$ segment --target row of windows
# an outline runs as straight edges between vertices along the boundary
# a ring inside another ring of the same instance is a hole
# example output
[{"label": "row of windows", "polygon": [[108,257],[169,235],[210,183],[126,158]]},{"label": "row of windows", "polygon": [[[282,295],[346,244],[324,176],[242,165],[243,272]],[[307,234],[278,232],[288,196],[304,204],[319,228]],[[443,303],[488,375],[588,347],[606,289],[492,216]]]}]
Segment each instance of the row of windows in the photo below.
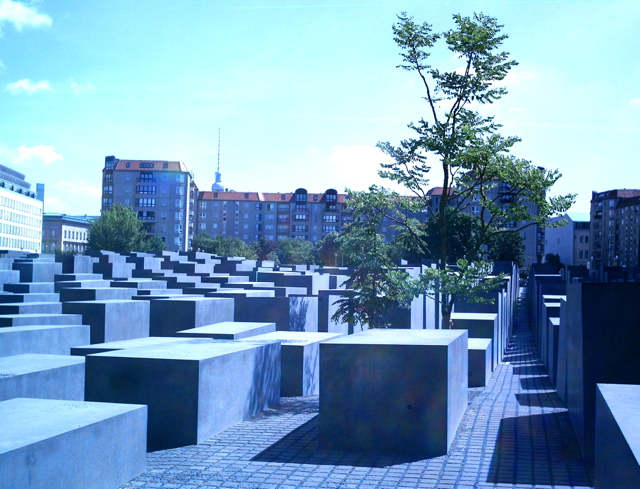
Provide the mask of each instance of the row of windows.
[{"label": "row of windows", "polygon": [[[256,224],[252,227],[256,231],[275,231],[276,226],[271,224]],[[218,229],[218,223],[208,224],[202,221],[199,225],[199,229],[202,231],[209,229],[213,230]],[[296,225],[292,227],[292,231],[298,233],[309,233],[309,225]],[[322,233],[328,233],[335,231],[339,232],[340,227],[336,225],[331,225],[327,226],[322,226]],[[288,232],[290,226],[286,224],[277,224],[277,231],[281,231]],[[247,231],[251,226],[245,223],[242,228]],[[313,232],[318,232],[318,226],[313,226]],[[223,229],[226,230],[226,223],[223,223]],[[238,224],[235,227],[237,233],[239,228]]]},{"label": "row of windows", "polygon": [[4,234],[8,234],[14,236],[19,236],[31,239],[41,240],[41,229],[33,229],[15,225],[2,223],[0,226],[0,233]]},{"label": "row of windows", "polygon": [[[269,211],[289,211],[291,205],[287,204],[267,204],[257,203],[253,204],[245,202],[244,205],[245,210],[252,208],[258,211],[264,210]],[[296,204],[294,208],[295,211],[303,212],[307,212],[311,210],[314,212],[333,212],[337,211],[337,205],[331,204],[324,206],[316,204],[309,206]],[[200,209],[206,209],[210,208],[218,210],[220,202],[216,202],[200,201]],[[223,206],[227,206],[227,201],[222,201]],[[239,208],[239,202],[235,202],[235,206]]]},{"label": "row of windows", "polygon": [[42,216],[42,207],[25,203],[18,200],[3,196],[2,195],[1,202],[1,206],[4,208],[12,209],[29,214],[37,216]]},{"label": "row of windows", "polygon": [[32,241],[25,239],[9,237],[1,236],[0,239],[0,247],[3,248],[14,249],[18,249],[26,251],[30,251],[39,252],[40,248],[40,238],[37,239],[37,241]]},{"label": "row of windows", "polygon": [[40,228],[42,221],[40,218],[30,216],[7,210],[0,210],[0,220],[18,223],[28,226]]}]

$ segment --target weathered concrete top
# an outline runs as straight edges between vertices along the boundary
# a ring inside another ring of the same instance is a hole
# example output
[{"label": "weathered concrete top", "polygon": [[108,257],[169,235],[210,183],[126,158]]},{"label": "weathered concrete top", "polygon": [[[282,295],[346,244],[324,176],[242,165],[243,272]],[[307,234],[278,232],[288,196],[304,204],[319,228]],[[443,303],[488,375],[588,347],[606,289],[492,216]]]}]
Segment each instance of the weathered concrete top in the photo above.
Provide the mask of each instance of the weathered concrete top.
[{"label": "weathered concrete top", "polygon": [[146,405],[68,401],[44,399],[16,398],[0,403],[0,450],[0,454],[9,452],[59,435],[124,413],[139,409],[147,409]]},{"label": "weathered concrete top", "polygon": [[543,295],[543,301],[548,302],[558,302],[563,299],[567,300],[566,299],[566,295]]},{"label": "weathered concrete top", "polygon": [[101,343],[81,346],[71,348],[71,355],[83,355],[100,353],[127,349],[132,348],[138,348],[164,344],[170,343],[189,342],[211,343],[213,340],[205,338],[188,338],[166,337],[147,337],[141,338]]},{"label": "weathered concrete top", "polygon": [[492,340],[488,338],[468,338],[468,350],[485,350],[489,348],[491,344]]},{"label": "weathered concrete top", "polygon": [[467,337],[467,330],[409,330],[387,329],[371,329],[362,332],[329,340],[324,343],[329,344],[376,344],[399,345],[422,345],[445,346],[450,344],[462,336]]},{"label": "weathered concrete top", "polygon": [[274,340],[281,341],[282,345],[292,346],[297,345],[302,346],[314,343],[327,341],[344,335],[340,333],[304,332],[296,331],[275,331],[275,332],[254,336],[246,339],[249,340]]},{"label": "weathered concrete top", "polygon": [[548,318],[551,324],[555,326],[559,326],[560,324],[560,318],[558,317],[552,317]]},{"label": "weathered concrete top", "polygon": [[275,330],[275,323],[245,322],[236,322],[227,321],[180,331],[179,333],[212,334],[236,334],[254,330],[257,328],[272,326]]},{"label": "weathered concrete top", "polygon": [[37,354],[24,354],[5,357],[0,357],[0,378],[26,374],[41,371],[84,363],[84,358],[76,357],[65,355]]},{"label": "weathered concrete top", "polygon": [[607,404],[619,427],[636,459],[640,461],[640,416],[638,416],[638,411],[640,404],[640,385],[605,384],[599,383],[597,387]]},{"label": "weathered concrete top", "polygon": [[494,321],[498,317],[498,313],[485,313],[465,312],[461,312],[457,313],[455,312],[451,314],[451,319],[470,320],[477,320]]},{"label": "weathered concrete top", "polygon": [[218,340],[210,340],[206,342],[183,341],[179,342],[160,344],[143,347],[126,349],[96,354],[95,357],[101,357],[106,356],[110,357],[133,358],[179,360],[187,360],[198,361],[237,352],[257,348],[259,344],[252,344],[248,341],[246,342]]}]

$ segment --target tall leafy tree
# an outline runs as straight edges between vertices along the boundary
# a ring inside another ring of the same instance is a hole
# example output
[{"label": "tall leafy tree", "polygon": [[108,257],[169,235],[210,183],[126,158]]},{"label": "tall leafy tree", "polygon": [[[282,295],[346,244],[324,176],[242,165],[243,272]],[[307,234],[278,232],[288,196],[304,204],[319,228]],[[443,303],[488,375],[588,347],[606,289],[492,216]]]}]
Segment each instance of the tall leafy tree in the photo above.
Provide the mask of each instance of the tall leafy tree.
[{"label": "tall leafy tree", "polygon": [[285,264],[314,264],[313,249],[313,244],[305,240],[291,239],[284,239],[277,242],[277,255],[280,263]]},{"label": "tall leafy tree", "polygon": [[234,237],[228,237],[219,235],[215,237],[211,237],[207,232],[197,233],[192,240],[192,249],[197,250],[201,250],[207,253],[214,254],[220,256],[234,256],[243,257],[249,259],[255,259],[257,256],[254,249],[243,241]]},{"label": "tall leafy tree", "polygon": [[[565,213],[574,201],[573,195],[547,197],[547,192],[561,176],[557,170],[545,170],[510,154],[512,147],[520,140],[515,136],[504,137],[498,132],[501,126],[475,109],[498,100],[507,93],[501,82],[516,64],[500,47],[507,36],[500,33],[502,27],[495,18],[480,13],[469,17],[453,15],[455,27],[443,32],[435,32],[429,23],[418,24],[407,13],[402,13],[393,27],[394,40],[402,51],[400,68],[417,74],[423,89],[427,116],[408,125],[416,135],[395,146],[383,141],[378,146],[394,160],[382,165],[381,176],[403,186],[411,197],[404,197],[380,187],[372,186],[367,193],[378,195],[375,199],[354,192],[353,197],[369,204],[379,201],[384,203],[379,209],[421,248],[437,258],[437,269],[427,271],[420,281],[422,291],[440,300],[443,322],[447,326],[454,303],[462,297],[470,298],[478,287],[479,274],[491,268],[477,257],[492,237],[506,230],[516,231],[535,224],[544,225],[549,217]],[[448,229],[457,214],[466,212],[471,203],[479,207],[477,241],[468,259],[459,259],[455,273],[447,266],[451,247]],[[429,65],[431,52],[441,40],[460,64],[460,69],[447,71]],[[439,232],[439,243],[430,243],[419,222],[408,217],[412,212],[430,212]],[[429,174],[432,164],[439,165],[443,176],[441,182],[442,194],[436,207],[429,192]],[[496,197],[495,187],[499,182],[510,191],[500,197]]]},{"label": "tall leafy tree", "polygon": [[153,236],[147,237],[142,223],[130,207],[118,204],[104,211],[100,217],[92,222],[89,229],[87,248],[91,250],[106,250],[121,253],[136,251],[142,252],[163,250],[165,247],[160,238]]},{"label": "tall leafy tree", "polygon": [[504,232],[492,236],[488,241],[488,259],[495,261],[510,261],[514,263],[519,267],[525,266],[525,247],[522,235],[518,232]]}]

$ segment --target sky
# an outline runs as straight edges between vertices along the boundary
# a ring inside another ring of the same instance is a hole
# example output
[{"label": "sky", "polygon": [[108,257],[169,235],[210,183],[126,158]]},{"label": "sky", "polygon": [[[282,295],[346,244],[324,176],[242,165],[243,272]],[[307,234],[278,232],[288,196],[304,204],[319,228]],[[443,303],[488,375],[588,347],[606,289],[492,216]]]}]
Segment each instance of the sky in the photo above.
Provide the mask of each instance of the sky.
[{"label": "sky", "polygon": [[[462,0],[458,1],[332,0],[123,0],[46,0],[30,1],[0,0],[0,162],[25,174],[28,182],[46,184],[45,212],[98,215],[100,209],[102,167],[108,154],[122,159],[179,160],[186,163],[201,190],[207,190],[214,181],[218,155],[218,130],[221,134],[220,159],[224,185],[238,191],[292,192],[301,187],[319,193],[329,188],[363,190],[373,183],[391,186],[376,175],[380,163],[389,160],[375,145],[387,141],[395,145],[413,133],[406,125],[428,115],[417,73],[395,68],[401,62],[391,29],[397,14],[404,11],[442,32],[453,27],[452,15],[479,12],[496,17],[509,37],[502,46],[519,63],[503,82],[509,93],[497,103],[481,108],[503,126],[500,133],[523,138],[511,151],[515,156],[563,174],[550,195],[578,194],[572,211],[588,211],[592,191],[640,187],[640,3],[636,0]],[[442,45],[437,45],[430,60],[435,67],[454,70],[460,62]],[[439,173],[433,172],[431,185],[439,185]]]}]

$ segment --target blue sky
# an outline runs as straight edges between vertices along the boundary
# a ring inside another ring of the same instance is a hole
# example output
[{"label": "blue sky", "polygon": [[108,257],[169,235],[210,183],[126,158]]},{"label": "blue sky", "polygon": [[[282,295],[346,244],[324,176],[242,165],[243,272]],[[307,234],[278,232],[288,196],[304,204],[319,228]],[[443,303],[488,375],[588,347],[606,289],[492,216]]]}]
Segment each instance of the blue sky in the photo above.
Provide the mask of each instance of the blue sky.
[{"label": "blue sky", "polygon": [[[0,162],[27,174],[27,181],[46,183],[45,211],[97,215],[100,207],[101,169],[108,154],[124,159],[183,160],[203,190],[214,182],[218,127],[222,133],[221,163],[224,185],[239,191],[290,192],[302,186],[311,192],[365,188],[380,181],[375,173],[385,157],[374,147],[378,141],[397,142],[412,135],[406,124],[427,114],[417,75],[394,68],[401,61],[390,30],[398,12],[404,11],[442,31],[453,27],[451,14],[480,12],[497,17],[509,38],[503,47],[520,63],[507,77],[508,96],[483,111],[495,114],[504,134],[523,138],[512,153],[539,166],[558,169],[563,175],[552,193],[578,193],[574,211],[587,211],[592,190],[640,187],[640,34],[640,1],[522,0],[485,1],[301,0],[195,0],[28,1],[0,0]],[[455,70],[457,61],[440,46],[431,59],[436,66]],[[438,185],[437,172],[431,182]]]}]

